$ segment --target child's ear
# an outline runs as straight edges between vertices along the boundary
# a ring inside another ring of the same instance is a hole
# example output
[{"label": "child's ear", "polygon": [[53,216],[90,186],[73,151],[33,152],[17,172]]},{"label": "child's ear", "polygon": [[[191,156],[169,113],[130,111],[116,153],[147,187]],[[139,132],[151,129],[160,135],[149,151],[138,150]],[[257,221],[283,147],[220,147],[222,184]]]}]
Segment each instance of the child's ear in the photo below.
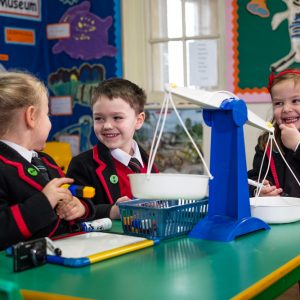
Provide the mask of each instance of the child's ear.
[{"label": "child's ear", "polygon": [[142,112],[140,113],[139,113],[137,117],[136,130],[140,129],[142,126],[145,120],[145,114],[146,113]]},{"label": "child's ear", "polygon": [[26,124],[29,128],[33,128],[35,127],[36,119],[36,108],[34,106],[30,106],[26,108],[25,113],[25,120]]}]

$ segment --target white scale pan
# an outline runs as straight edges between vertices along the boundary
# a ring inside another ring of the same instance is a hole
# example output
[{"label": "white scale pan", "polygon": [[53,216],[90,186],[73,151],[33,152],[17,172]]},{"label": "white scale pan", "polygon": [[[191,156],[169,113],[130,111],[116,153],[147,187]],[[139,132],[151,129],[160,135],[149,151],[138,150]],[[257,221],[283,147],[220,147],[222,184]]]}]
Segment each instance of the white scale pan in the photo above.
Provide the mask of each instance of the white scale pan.
[{"label": "white scale pan", "polygon": [[295,222],[300,220],[300,198],[288,197],[254,197],[250,199],[251,215],[260,219],[270,224],[278,224]]}]

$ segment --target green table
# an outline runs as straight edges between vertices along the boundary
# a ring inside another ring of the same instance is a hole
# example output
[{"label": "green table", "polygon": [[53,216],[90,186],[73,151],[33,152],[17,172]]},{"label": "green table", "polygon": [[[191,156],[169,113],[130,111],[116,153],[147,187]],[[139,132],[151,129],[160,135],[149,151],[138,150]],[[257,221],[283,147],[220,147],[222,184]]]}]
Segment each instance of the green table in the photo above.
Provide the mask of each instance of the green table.
[{"label": "green table", "polygon": [[[6,256],[3,251],[0,255],[0,279],[14,282],[22,289],[39,291],[87,298],[102,299],[140,299],[144,300],[175,299],[198,299],[230,299],[261,280],[259,284],[261,290],[266,289],[256,299],[269,299],[285,290],[300,278],[299,259],[293,259],[300,254],[300,222],[281,225],[273,225],[269,231],[258,231],[241,237],[231,242],[218,242],[195,239],[185,237],[166,240],[155,246],[80,268],[73,268],[49,264],[19,273],[12,273],[12,258]],[[257,285],[244,294],[238,295],[236,299],[248,298],[252,291],[257,289]],[[117,220],[113,225],[112,231],[121,232],[121,224]],[[265,281],[272,276],[272,281]],[[275,271],[279,268],[285,272]]]}]

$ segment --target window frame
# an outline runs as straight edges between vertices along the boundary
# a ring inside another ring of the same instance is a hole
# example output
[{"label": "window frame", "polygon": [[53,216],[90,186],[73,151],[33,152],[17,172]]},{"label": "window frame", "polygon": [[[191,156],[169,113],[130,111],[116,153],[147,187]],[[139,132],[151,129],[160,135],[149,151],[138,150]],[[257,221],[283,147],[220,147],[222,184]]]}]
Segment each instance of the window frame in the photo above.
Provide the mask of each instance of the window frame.
[{"label": "window frame", "polygon": [[[148,98],[147,103],[162,103],[164,95],[164,92],[154,91],[152,89],[151,53],[149,42],[150,38],[149,13],[148,6],[150,0],[122,0],[122,16],[123,52],[123,70],[124,77],[134,82],[145,89]],[[218,0],[218,15],[219,19],[218,26],[219,35],[218,64],[218,85],[217,90],[226,89],[225,62],[225,11],[225,1],[221,0]],[[210,128],[207,126],[203,126],[203,151],[207,162],[209,162],[210,156]],[[174,100],[178,103],[184,103],[182,98],[174,97]]]},{"label": "window frame", "polygon": [[[182,35],[178,37],[161,37],[152,38],[151,25],[151,20],[150,20],[152,16],[150,15],[151,11],[151,0],[146,3],[146,8],[145,6],[146,11],[147,25],[148,26],[147,37],[149,49],[149,58],[152,62],[153,57],[151,51],[153,45],[171,42],[182,42],[182,51],[183,73],[183,78],[184,86],[187,86],[188,82],[188,48],[187,41],[215,40],[217,43],[217,53],[219,52],[220,46],[220,40],[221,38],[219,21],[218,20],[217,35],[212,34],[200,35],[186,35],[186,17],[185,4],[189,0],[180,0],[182,4],[181,17],[182,21],[181,28]],[[210,88],[211,90],[215,89],[219,87],[220,77],[220,71],[218,66],[217,74],[218,74],[217,82],[218,82],[217,86]],[[152,80],[153,76],[154,78],[153,74],[154,68],[153,70],[151,66],[149,72]],[[151,92],[155,92],[156,91],[153,86],[153,82],[152,81]],[[217,8],[218,10],[219,1],[217,0]],[[217,66],[218,64],[218,54],[217,56]]]}]

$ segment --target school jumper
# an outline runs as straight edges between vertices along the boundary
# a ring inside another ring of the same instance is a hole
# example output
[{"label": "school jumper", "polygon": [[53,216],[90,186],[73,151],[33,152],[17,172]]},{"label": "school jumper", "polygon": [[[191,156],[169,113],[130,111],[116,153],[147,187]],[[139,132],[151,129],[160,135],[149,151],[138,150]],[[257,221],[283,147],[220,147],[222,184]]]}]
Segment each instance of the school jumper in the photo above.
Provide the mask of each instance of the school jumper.
[{"label": "school jumper", "polygon": [[[93,148],[74,157],[71,161],[67,172],[67,176],[73,178],[76,184],[93,186],[96,190],[96,194],[93,200],[95,205],[96,213],[95,218],[100,218],[109,217],[111,207],[112,207],[119,197],[128,196],[131,200],[132,196],[128,175],[135,173],[113,157],[108,148],[103,143],[99,142]],[[140,151],[144,166],[141,170],[141,173],[147,173],[148,156],[146,152],[139,146]],[[158,171],[155,165],[150,172],[157,173]]]},{"label": "school jumper", "polygon": [[[270,181],[271,185],[275,185],[282,188],[284,193],[291,197],[300,197],[300,187],[296,181],[294,177],[286,165],[281,156],[277,151],[272,151],[272,155],[274,163],[273,164],[275,171],[270,169],[266,178],[266,179]],[[296,176],[299,182],[300,178],[300,146],[295,152],[286,148],[283,149],[284,153],[284,157]],[[256,152],[254,157],[253,164],[253,169],[248,172],[248,178],[255,180],[259,179],[258,178],[259,172],[264,152],[259,149],[258,144],[255,149]],[[265,175],[268,163],[268,158],[266,155],[265,157],[260,179],[263,179],[264,175]],[[250,196],[254,196],[255,187],[249,187]]]},{"label": "school jumper", "polygon": [[[1,222],[0,237],[0,249],[2,250],[15,243],[21,241],[49,236],[57,235],[62,233],[71,232],[73,227],[77,227],[74,221],[67,221],[59,219],[53,208],[51,206],[47,198],[41,191],[48,182],[32,165],[16,151],[4,143],[0,141],[0,218]],[[64,174],[51,157],[44,153],[39,153],[47,169],[50,180],[59,177],[64,177]],[[93,218],[94,214],[93,202],[86,200],[82,201],[86,209],[86,214],[80,220]]]}]

